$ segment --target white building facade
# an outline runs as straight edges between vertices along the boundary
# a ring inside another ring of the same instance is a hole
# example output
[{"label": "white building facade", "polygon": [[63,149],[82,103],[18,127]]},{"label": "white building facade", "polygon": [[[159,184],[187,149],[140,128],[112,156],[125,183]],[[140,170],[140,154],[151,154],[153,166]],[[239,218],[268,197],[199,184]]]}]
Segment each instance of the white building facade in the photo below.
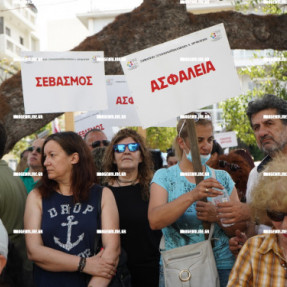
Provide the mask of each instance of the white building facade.
[{"label": "white building facade", "polygon": [[35,33],[37,12],[36,7],[33,5],[13,0],[0,0],[0,57],[1,61],[0,66],[0,82],[11,76],[20,68],[20,64],[19,59],[21,51],[39,51],[39,39]]}]

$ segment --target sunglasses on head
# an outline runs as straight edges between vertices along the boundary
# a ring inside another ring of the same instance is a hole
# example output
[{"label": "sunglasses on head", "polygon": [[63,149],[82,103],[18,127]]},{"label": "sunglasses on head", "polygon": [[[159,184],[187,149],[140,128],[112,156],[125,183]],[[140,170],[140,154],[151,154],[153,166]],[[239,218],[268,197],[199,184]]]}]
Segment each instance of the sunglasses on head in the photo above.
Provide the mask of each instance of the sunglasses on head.
[{"label": "sunglasses on head", "polygon": [[287,216],[287,213],[282,212],[274,211],[267,210],[267,216],[273,221],[277,222],[281,222],[283,221],[285,216]]},{"label": "sunglasses on head", "polygon": [[128,147],[128,148],[130,152],[134,152],[138,150],[139,150],[139,143],[131,143],[127,144],[117,144],[113,146],[115,152],[121,153],[125,152],[126,147]]},{"label": "sunglasses on head", "polygon": [[110,142],[107,140],[103,140],[101,141],[95,141],[91,144],[92,148],[100,147],[102,142],[103,146],[108,146]]},{"label": "sunglasses on head", "polygon": [[[205,119],[209,120],[213,119],[211,118],[211,114],[207,112],[192,112],[188,114],[192,119],[196,122],[201,119]],[[180,129],[178,133],[179,138],[181,133],[181,132],[185,124],[186,120],[184,120]]]},{"label": "sunglasses on head", "polygon": [[227,165],[231,171],[236,171],[241,168],[240,167],[240,166],[236,164],[232,163],[228,163],[228,162],[223,160],[219,160],[219,165],[221,168],[225,168]]},{"label": "sunglasses on head", "polygon": [[27,149],[29,152],[33,152],[35,149],[37,153],[41,154],[41,150],[43,150],[39,147],[34,147],[32,146]]},{"label": "sunglasses on head", "polygon": [[195,122],[196,122],[201,119],[204,119],[211,120],[211,114],[207,112],[192,112],[188,114],[191,115]]}]

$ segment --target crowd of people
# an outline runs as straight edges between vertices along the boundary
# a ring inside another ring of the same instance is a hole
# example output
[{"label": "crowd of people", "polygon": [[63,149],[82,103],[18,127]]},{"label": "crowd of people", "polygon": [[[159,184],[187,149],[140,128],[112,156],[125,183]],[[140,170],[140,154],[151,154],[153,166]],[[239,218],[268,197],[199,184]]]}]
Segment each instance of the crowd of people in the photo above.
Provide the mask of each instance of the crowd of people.
[{"label": "crowd of people", "polygon": [[[167,151],[167,167],[162,167],[162,160],[157,158],[157,153],[149,150],[143,137],[131,129],[122,129],[109,141],[102,130],[95,129],[90,131],[82,138],[74,132],[63,132],[50,135],[44,139],[36,139],[29,148],[22,153],[20,167],[16,170],[27,173],[20,177],[14,176],[4,160],[0,160],[0,286],[58,287],[75,286],[101,287],[105,286],[146,287],[168,287],[166,268],[161,253],[202,242],[208,238],[201,231],[209,227],[212,232],[211,244],[219,285],[215,282],[209,286],[287,286],[287,191],[285,187],[287,183],[287,119],[277,117],[287,115],[287,102],[274,95],[267,95],[249,103],[247,112],[258,146],[267,156],[255,167],[251,154],[245,149],[235,149],[226,154],[214,138],[212,119],[198,113],[198,118],[194,120],[202,171],[205,175],[202,181],[198,182],[187,120],[179,120],[173,148]],[[201,270],[199,263],[175,274],[180,286],[193,286],[193,274],[202,272],[208,278],[208,270]],[[0,158],[3,157],[7,137],[4,127],[0,123]],[[183,279],[182,272],[189,275]]]}]

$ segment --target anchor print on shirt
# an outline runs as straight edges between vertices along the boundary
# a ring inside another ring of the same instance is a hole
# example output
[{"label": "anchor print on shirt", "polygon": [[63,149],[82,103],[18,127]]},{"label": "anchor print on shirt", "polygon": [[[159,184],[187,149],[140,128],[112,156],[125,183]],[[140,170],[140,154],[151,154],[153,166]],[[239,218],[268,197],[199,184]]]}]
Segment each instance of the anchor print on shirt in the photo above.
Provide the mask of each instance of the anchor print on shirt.
[{"label": "anchor print on shirt", "polygon": [[71,221],[75,218],[73,217],[75,216],[71,215],[67,217],[67,223],[64,222],[60,225],[65,226],[67,226],[67,242],[65,243],[61,243],[59,239],[60,238],[58,238],[54,236],[54,240],[55,244],[56,244],[68,251],[69,251],[80,243],[80,241],[82,241],[84,237],[84,233],[78,236],[78,240],[73,243],[72,244],[71,239],[72,225],[77,225],[78,223],[78,221]]}]

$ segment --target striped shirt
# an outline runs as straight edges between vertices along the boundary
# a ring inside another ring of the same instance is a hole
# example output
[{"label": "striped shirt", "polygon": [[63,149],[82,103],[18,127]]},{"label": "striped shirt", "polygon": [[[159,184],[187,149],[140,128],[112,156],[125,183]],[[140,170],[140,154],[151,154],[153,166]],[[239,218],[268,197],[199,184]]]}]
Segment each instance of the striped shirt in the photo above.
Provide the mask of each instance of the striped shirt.
[{"label": "striped shirt", "polygon": [[260,287],[264,286],[273,287],[287,287],[287,264],[282,252],[278,244],[276,234],[266,234],[262,235],[258,235],[250,238],[242,248],[240,252],[233,268],[230,274],[227,287],[238,287],[253,286]]}]

